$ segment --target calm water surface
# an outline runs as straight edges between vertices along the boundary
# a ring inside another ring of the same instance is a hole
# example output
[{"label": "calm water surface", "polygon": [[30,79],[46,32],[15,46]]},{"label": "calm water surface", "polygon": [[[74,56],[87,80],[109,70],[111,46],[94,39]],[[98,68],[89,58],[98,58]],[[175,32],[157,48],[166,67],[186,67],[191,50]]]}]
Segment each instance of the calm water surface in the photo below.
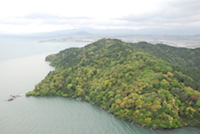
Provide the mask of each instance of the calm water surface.
[{"label": "calm water surface", "polygon": [[[65,48],[76,46],[83,46],[87,44],[85,43],[52,44],[41,44],[29,40],[19,39],[18,41],[14,40],[8,41],[0,44],[1,57],[0,64],[0,134],[189,134],[200,134],[200,129],[198,128],[188,127],[184,128],[164,131],[147,129],[129,123],[118,118],[96,106],[83,101],[80,101],[73,99],[57,97],[25,97],[24,94],[33,89],[35,84],[39,83],[49,72],[55,68],[49,66],[44,60],[49,53],[56,52]],[[5,100],[10,99],[10,95],[14,95],[16,94],[22,94],[23,96],[9,102]]]}]

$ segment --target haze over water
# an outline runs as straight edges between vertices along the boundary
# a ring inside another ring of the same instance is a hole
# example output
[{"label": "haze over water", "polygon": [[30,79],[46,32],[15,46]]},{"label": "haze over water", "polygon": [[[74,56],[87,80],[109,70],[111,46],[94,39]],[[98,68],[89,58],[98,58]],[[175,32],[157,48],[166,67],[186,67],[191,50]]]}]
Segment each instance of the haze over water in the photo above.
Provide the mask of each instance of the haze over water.
[{"label": "haze over water", "polygon": [[[37,39],[19,39],[17,38],[13,39],[6,38],[0,40],[0,134],[189,134],[200,134],[200,128],[188,127],[170,130],[154,130],[143,128],[141,127],[122,120],[116,117],[99,107],[83,101],[79,101],[75,99],[58,97],[25,97],[25,93],[33,89],[35,84],[41,81],[48,73],[54,69],[53,67],[49,66],[49,63],[44,60],[48,54],[57,52],[66,48],[73,47],[79,47],[84,46],[89,43],[37,43]],[[17,94],[22,94],[22,97],[19,97],[10,102],[6,101],[11,95],[15,95]]]}]

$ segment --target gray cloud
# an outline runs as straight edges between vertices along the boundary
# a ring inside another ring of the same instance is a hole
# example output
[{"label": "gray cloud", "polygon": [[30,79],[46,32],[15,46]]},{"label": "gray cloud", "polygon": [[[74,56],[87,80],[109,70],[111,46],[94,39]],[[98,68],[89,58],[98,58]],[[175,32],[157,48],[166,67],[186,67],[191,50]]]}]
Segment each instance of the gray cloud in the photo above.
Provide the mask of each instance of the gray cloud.
[{"label": "gray cloud", "polygon": [[198,30],[200,30],[200,1],[198,0],[185,1],[183,0],[176,0],[178,1],[173,1],[162,5],[163,7],[159,10],[139,15],[131,15],[120,18],[120,20],[127,21],[127,25],[131,26],[131,25],[143,27],[147,29],[154,29],[158,31],[164,31],[168,33],[171,31],[173,33],[174,31],[182,33],[184,32],[187,33],[198,33]]},{"label": "gray cloud", "polygon": [[168,33],[196,33],[200,30],[200,0],[170,0],[163,3],[161,3],[154,11],[150,11],[142,14],[137,15],[133,14],[128,16],[126,16],[119,18],[115,18],[104,20],[98,18],[94,18],[83,16],[77,16],[69,17],[61,16],[53,14],[41,13],[34,13],[28,14],[22,17],[17,17],[9,19],[10,18],[2,19],[0,20],[0,24],[21,25],[35,24],[42,25],[68,25],[72,27],[78,28],[87,27],[97,28],[114,29],[131,29],[144,32],[146,31],[154,33],[156,32],[159,33],[163,32]]},{"label": "gray cloud", "polygon": [[177,0],[179,1],[172,2],[165,4],[161,10],[155,12],[151,12],[140,15],[135,15],[127,16],[120,19],[133,22],[146,23],[152,24],[151,23],[162,25],[163,24],[177,23],[178,24],[185,24],[195,22],[200,22],[200,9],[199,11],[200,6],[200,2],[199,0],[183,1],[185,0],[181,1]]}]

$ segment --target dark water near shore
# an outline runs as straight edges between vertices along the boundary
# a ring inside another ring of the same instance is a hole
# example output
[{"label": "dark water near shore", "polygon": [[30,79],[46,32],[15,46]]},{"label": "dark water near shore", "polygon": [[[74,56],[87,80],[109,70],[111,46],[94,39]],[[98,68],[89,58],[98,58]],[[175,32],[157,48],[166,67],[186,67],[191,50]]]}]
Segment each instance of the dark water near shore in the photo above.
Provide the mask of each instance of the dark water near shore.
[{"label": "dark water near shore", "polygon": [[[25,93],[33,89],[35,84],[39,82],[47,75],[49,71],[55,69],[47,64],[44,60],[47,55],[69,47],[85,46],[88,43],[39,43],[35,40],[27,39],[3,39],[0,43],[0,134],[189,134],[200,134],[200,128],[188,127],[170,130],[154,130],[143,128],[141,127],[122,120],[96,106],[83,101],[80,101],[73,99],[57,97],[25,97]],[[22,97],[19,97],[10,102],[5,100],[9,99],[11,94],[13,95],[18,94],[22,94]]]}]

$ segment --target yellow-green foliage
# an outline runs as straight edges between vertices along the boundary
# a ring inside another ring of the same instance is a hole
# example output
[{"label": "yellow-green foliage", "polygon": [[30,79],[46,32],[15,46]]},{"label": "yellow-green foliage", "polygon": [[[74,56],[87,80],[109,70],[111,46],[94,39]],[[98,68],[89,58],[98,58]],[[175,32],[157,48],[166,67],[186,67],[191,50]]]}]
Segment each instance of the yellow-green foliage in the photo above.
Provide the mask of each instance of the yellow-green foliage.
[{"label": "yellow-green foliage", "polygon": [[58,54],[51,57],[51,64],[56,67],[55,71],[50,72],[45,79],[35,86],[34,92],[28,92],[26,96],[33,95],[40,96],[49,95],[53,95],[78,98],[94,103],[108,110],[115,115],[130,121],[146,126],[154,128],[178,128],[186,125],[195,126],[200,126],[200,99],[199,101],[200,96],[199,92],[187,87],[181,82],[181,78],[186,76],[174,70],[169,63],[158,59],[146,53],[133,49],[130,45],[120,41],[121,40],[103,39],[82,48],[73,48],[62,51]]}]

